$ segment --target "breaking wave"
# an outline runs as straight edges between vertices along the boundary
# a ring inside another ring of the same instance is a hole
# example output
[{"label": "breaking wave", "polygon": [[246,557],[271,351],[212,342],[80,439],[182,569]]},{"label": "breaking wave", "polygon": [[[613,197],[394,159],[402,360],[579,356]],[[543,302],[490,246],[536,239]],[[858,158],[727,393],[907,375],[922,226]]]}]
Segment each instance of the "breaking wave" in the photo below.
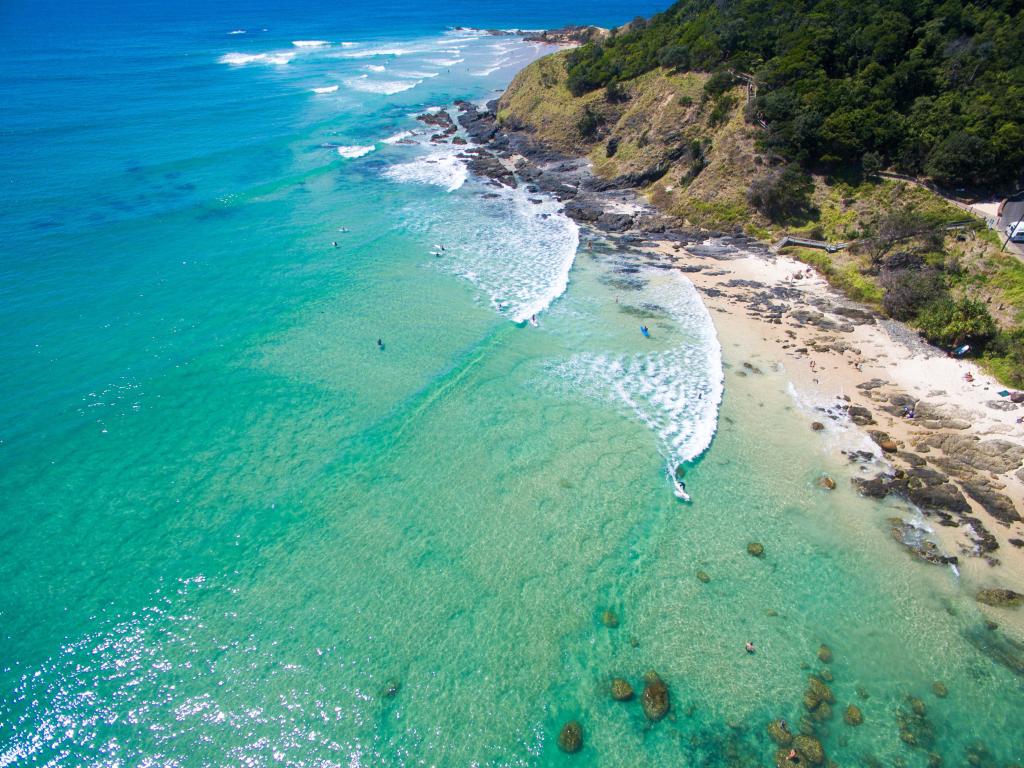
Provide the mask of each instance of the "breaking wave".
[{"label": "breaking wave", "polygon": [[643,273],[649,281],[644,297],[648,306],[661,311],[685,335],[685,343],[667,350],[638,354],[580,354],[552,367],[553,373],[576,391],[597,399],[612,402],[638,419],[657,435],[660,453],[664,456],[670,471],[680,464],[695,460],[710,446],[717,427],[717,415],[723,392],[723,375],[721,349],[711,317],[691,282],[679,273],[648,270]]},{"label": "breaking wave", "polygon": [[367,74],[344,80],[346,86],[354,90],[364,92],[391,95],[410,90],[420,84],[421,80],[371,80]]},{"label": "breaking wave", "polygon": [[375,145],[367,145],[363,146],[357,145],[339,146],[335,148],[337,152],[342,158],[351,159],[361,157],[375,150]]}]

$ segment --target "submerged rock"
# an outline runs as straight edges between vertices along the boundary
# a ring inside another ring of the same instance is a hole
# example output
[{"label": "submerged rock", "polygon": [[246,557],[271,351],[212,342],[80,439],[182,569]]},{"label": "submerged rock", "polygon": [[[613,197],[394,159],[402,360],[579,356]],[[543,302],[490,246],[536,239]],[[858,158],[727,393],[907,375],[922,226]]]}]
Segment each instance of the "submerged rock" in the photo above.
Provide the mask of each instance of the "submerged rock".
[{"label": "submerged rock", "polygon": [[757,557],[763,557],[764,553],[764,546],[757,542],[752,542],[747,544],[747,552],[751,555]]},{"label": "submerged rock", "polygon": [[699,570],[696,574],[697,579],[703,583],[707,583],[712,579],[704,570]]},{"label": "submerged rock", "polygon": [[571,720],[564,725],[561,730],[558,737],[558,746],[562,751],[570,754],[578,752],[582,749],[583,743],[583,732],[581,724],[577,721]]},{"label": "submerged rock", "polygon": [[820,644],[817,654],[820,661],[824,663],[831,663],[833,656],[831,649],[826,644]]},{"label": "submerged rock", "polygon": [[668,687],[655,672],[648,672],[645,676],[646,684],[641,699],[643,711],[648,719],[655,722],[661,720],[668,712],[670,705],[670,699]]},{"label": "submerged rock", "polygon": [[784,720],[774,720],[769,723],[767,728],[770,738],[776,743],[781,746],[789,746],[793,740],[793,735],[784,724]]},{"label": "submerged rock", "polygon": [[611,682],[611,694],[613,699],[617,701],[628,701],[633,699],[635,694],[634,690],[629,682],[622,678],[613,678]]},{"label": "submerged rock", "polygon": [[817,677],[812,675],[808,679],[808,687],[804,694],[803,702],[808,711],[812,712],[819,708],[822,704],[830,704],[834,703],[834,696],[828,686]]},{"label": "submerged rock", "polygon": [[976,600],[981,603],[995,607],[1016,607],[1024,604],[1024,595],[1017,593],[1012,590],[1003,588],[981,589],[976,595]]},{"label": "submerged rock", "polygon": [[836,484],[835,480],[825,473],[824,475],[820,476],[817,482],[818,487],[828,490],[833,490],[836,488]]},{"label": "submerged rock", "polygon": [[850,703],[844,712],[843,719],[845,723],[851,726],[858,726],[862,724],[864,719],[861,710],[856,706]]},{"label": "submerged rock", "polygon": [[617,628],[619,625],[619,620],[616,614],[610,610],[605,610],[601,616],[601,621],[603,625],[609,628]]},{"label": "submerged rock", "polygon": [[389,698],[396,696],[400,689],[401,685],[400,681],[392,679],[386,682],[383,692],[384,697]]},{"label": "submerged rock", "polygon": [[939,681],[932,682],[932,688],[933,692],[937,697],[941,698],[945,698],[948,694],[948,689],[943,683]]},{"label": "submerged rock", "polygon": [[793,747],[804,760],[813,765],[820,765],[824,763],[825,757],[823,748],[820,742],[815,737],[802,735],[794,737]]}]

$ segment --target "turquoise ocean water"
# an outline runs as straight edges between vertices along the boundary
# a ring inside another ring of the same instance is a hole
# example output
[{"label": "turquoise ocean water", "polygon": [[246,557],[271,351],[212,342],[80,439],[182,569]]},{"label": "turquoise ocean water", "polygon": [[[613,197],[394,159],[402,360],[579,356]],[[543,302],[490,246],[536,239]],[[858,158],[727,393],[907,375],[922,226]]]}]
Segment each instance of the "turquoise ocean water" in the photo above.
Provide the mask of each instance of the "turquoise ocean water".
[{"label": "turquoise ocean water", "polygon": [[[821,669],[819,644],[832,647],[833,716],[813,725],[829,757],[841,765],[1007,765],[1024,760],[1024,696],[1011,637],[990,628],[952,572],[913,562],[889,537],[885,518],[912,510],[858,499],[842,481],[850,472],[813,440],[780,371],[738,376],[745,351],[717,334],[685,277],[651,267],[575,228],[554,203],[473,180],[451,147],[432,145],[415,115],[461,98],[484,103],[545,48],[453,27],[545,27],[580,21],[612,25],[657,10],[651,3],[328,4],[45,4],[18,2],[0,5],[2,103],[0,321],[0,766],[770,765],[775,753],[764,728],[776,716],[798,728],[807,676]],[[611,676],[625,676],[639,690],[645,670],[656,669],[672,688],[672,716],[648,725],[638,703],[618,704],[607,695]],[[584,752],[566,757],[554,745],[559,726],[571,717],[584,724]],[[665,466],[701,456],[688,475],[692,507],[674,499]],[[825,469],[842,480],[831,496],[813,487]],[[847,703],[864,711],[862,727],[841,722]],[[763,560],[745,553],[754,539],[767,547]],[[601,623],[610,608],[620,626]]]}]

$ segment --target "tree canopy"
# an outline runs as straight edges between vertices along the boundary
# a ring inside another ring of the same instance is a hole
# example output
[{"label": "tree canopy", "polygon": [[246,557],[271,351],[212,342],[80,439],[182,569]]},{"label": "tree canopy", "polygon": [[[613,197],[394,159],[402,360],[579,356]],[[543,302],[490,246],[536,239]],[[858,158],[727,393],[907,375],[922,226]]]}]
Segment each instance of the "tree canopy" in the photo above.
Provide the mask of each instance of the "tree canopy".
[{"label": "tree canopy", "polygon": [[637,19],[620,32],[572,51],[569,60],[569,87],[576,95],[632,78],[660,66],[691,70],[753,74],[758,87],[754,113],[767,127],[763,142],[768,150],[809,166],[860,166],[866,158],[873,171],[880,162],[911,174],[926,174],[942,184],[992,189],[1024,180],[1024,0],[685,0],[681,0],[648,21]]}]

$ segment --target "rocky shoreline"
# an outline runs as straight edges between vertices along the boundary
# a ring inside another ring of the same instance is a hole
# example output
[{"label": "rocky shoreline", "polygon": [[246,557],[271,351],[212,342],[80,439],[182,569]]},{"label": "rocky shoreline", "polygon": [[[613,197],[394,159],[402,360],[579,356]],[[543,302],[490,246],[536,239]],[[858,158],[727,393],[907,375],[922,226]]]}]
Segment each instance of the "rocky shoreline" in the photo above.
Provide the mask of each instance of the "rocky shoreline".
[{"label": "rocky shoreline", "polygon": [[[913,392],[891,379],[884,361],[866,359],[858,330],[870,328],[918,357],[943,354],[920,341],[912,331],[838,295],[819,280],[813,280],[806,267],[792,263],[792,279],[769,281],[734,278],[726,280],[693,280],[708,302],[718,302],[720,311],[740,312],[785,334],[779,339],[781,351],[817,372],[815,361],[837,357],[858,379],[848,392],[820,411],[819,418],[857,425],[875,442],[875,451],[855,451],[848,457],[870,475],[853,479],[860,494],[879,499],[892,495],[910,502],[938,526],[933,537],[912,522],[893,520],[892,535],[923,561],[943,565],[962,565],[965,558],[978,558],[995,567],[1009,554],[1024,555],[1024,444],[1019,429],[988,423],[977,411],[959,407],[938,387]],[[634,249],[643,264],[683,270],[694,278],[727,276],[729,262],[743,258],[789,261],[773,254],[767,245],[743,234],[685,229],[679,221],[652,208],[634,189],[645,180],[632,178],[600,179],[591,174],[587,160],[565,156],[539,144],[516,124],[498,124],[495,100],[482,107],[458,100],[454,119],[444,110],[418,118],[439,131],[431,139],[437,143],[469,143],[458,155],[473,173],[496,187],[522,188],[529,194],[553,196],[564,205],[564,213],[597,236],[614,240],[619,247]],[[1024,591],[1024,567],[1018,567],[1011,582],[1018,591],[997,585],[1008,594],[1004,605],[1015,605]],[[985,406],[1004,415],[1021,406],[1007,399],[989,401]],[[947,529],[957,535],[944,537],[938,529]]]}]

